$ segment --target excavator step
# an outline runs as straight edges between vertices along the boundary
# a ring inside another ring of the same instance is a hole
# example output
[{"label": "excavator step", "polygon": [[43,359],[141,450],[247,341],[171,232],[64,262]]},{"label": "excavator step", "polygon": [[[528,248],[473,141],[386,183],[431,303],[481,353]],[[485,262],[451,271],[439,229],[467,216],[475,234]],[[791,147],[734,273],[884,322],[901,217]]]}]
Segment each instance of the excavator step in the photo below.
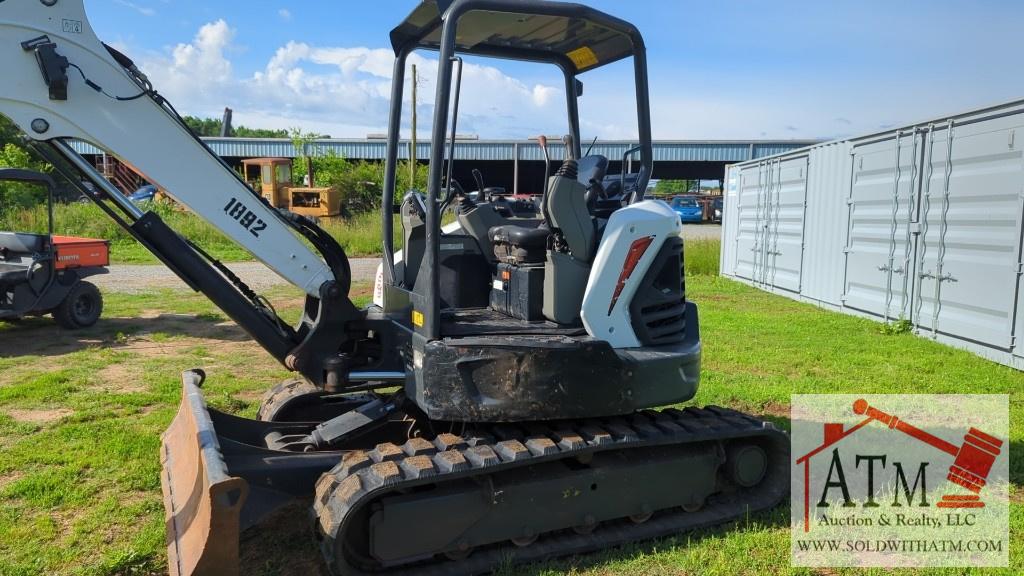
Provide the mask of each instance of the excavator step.
[{"label": "excavator step", "polygon": [[333,574],[344,575],[392,573],[426,575],[486,573],[500,566],[590,551],[717,524],[777,505],[789,488],[788,437],[772,425],[736,411],[717,407],[646,411],[623,417],[580,421],[494,425],[459,434],[443,433],[432,439],[412,438],[402,446],[385,442],[371,450],[351,451],[317,482],[313,511],[323,553]]}]

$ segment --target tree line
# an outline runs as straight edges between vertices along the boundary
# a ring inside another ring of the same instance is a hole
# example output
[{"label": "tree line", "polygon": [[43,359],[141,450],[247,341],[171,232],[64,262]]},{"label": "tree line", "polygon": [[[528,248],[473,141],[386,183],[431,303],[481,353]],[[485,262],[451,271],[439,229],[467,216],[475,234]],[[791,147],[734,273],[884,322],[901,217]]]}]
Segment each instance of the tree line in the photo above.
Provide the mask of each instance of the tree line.
[{"label": "tree line", "polygon": [[[206,137],[215,137],[220,135],[222,126],[222,120],[213,118],[201,118],[193,116],[184,116],[183,119],[188,127],[199,136]],[[232,126],[232,137],[255,138],[290,138],[288,129],[275,129],[253,128],[247,127],[243,125]]]}]

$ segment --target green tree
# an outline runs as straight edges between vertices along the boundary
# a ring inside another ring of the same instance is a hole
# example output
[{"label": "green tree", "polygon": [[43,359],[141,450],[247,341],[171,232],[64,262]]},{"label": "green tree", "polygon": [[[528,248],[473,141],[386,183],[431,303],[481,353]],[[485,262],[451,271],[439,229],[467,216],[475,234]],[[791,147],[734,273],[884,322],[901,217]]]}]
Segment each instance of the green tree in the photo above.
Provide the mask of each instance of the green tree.
[{"label": "green tree", "polygon": [[[293,127],[289,129],[289,136],[291,140],[297,156],[302,159],[302,163],[305,173],[309,178],[309,185],[312,186],[316,185],[315,178],[316,171],[311,157],[310,146],[316,137],[314,133],[303,132],[299,127]],[[302,181],[293,173],[293,178],[298,181]]]},{"label": "green tree", "polygon": [[696,182],[692,180],[666,180],[662,179],[657,182],[654,191],[655,195],[668,195],[683,194],[687,193]]},{"label": "green tree", "polygon": [[[342,193],[346,208],[353,213],[375,210],[380,207],[384,176],[384,164],[360,160],[352,161],[332,153],[327,155],[312,157],[317,185],[335,187]],[[416,170],[416,182],[410,183],[409,178],[410,173],[408,161],[400,161],[397,166],[396,183],[393,202],[400,202],[408,190],[413,189],[422,191],[426,189],[427,170]]]},{"label": "green tree", "polygon": [[0,148],[9,143],[14,144],[18,144],[20,137],[20,130],[14,125],[15,124],[0,114]]},{"label": "green tree", "polygon": [[[285,138],[289,137],[288,131],[283,129],[273,129],[251,128],[241,125],[233,129],[233,133],[235,137],[254,138]],[[329,136],[316,136],[319,138],[325,138]],[[218,135],[219,133],[219,125],[218,127]]]},{"label": "green tree", "polygon": [[[206,137],[214,137],[219,136],[222,124],[221,119],[206,118],[202,118],[191,116],[185,116],[183,119],[188,127],[199,136]],[[236,137],[253,138],[290,138],[289,131],[284,129],[274,129],[252,128],[241,125],[233,128],[233,135]],[[315,137],[319,138],[324,136],[317,135]]]},{"label": "green tree", "polygon": [[[46,197],[45,190],[38,186],[12,182],[6,182],[0,181],[0,213],[11,209],[35,205],[44,201]],[[17,168],[48,172],[51,167],[47,164],[35,159],[27,150],[18,145],[9,142],[2,145],[0,149],[0,168]]]}]

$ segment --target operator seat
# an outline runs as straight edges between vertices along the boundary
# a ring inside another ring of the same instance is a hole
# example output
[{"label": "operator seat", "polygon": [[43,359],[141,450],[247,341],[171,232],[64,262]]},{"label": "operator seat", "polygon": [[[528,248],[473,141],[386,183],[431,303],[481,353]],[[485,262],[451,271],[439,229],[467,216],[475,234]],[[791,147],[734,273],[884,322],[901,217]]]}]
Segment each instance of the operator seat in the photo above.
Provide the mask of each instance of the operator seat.
[{"label": "operator seat", "polygon": [[43,254],[47,251],[48,236],[36,234],[5,232],[0,232],[0,286],[10,286],[29,281],[32,275],[33,264]]},{"label": "operator seat", "polygon": [[506,262],[527,264],[544,262],[547,239],[551,231],[543,224],[535,228],[531,228],[514,225],[501,225],[493,227],[488,232],[499,261]]},{"label": "operator seat", "polygon": [[583,194],[572,193],[565,195],[556,190],[546,191],[541,200],[542,212],[546,221],[536,228],[531,228],[510,224],[492,227],[487,234],[494,245],[496,255],[500,261],[509,261],[517,263],[543,263],[551,227],[560,228],[566,238],[570,254],[576,259],[589,264],[596,252],[596,232],[591,213],[591,209],[602,190],[600,186],[608,165],[608,158],[598,155],[591,155],[577,161],[577,180],[587,191]]}]

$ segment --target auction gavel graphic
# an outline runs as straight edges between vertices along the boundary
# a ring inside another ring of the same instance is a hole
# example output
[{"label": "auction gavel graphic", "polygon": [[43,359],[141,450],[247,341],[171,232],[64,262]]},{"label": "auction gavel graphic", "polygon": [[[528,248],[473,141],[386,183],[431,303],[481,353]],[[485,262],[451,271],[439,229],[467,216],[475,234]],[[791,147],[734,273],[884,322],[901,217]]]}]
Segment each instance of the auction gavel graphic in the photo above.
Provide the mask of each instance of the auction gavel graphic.
[{"label": "auction gavel graphic", "polygon": [[974,493],[976,495],[945,495],[936,505],[943,508],[979,508],[984,506],[978,495],[985,484],[996,457],[1000,454],[1003,441],[972,427],[964,437],[964,443],[959,447],[907,423],[894,416],[872,407],[863,399],[858,399],[853,404],[854,413],[867,416],[908,435],[954,457],[954,461],[947,476],[948,480]]}]

